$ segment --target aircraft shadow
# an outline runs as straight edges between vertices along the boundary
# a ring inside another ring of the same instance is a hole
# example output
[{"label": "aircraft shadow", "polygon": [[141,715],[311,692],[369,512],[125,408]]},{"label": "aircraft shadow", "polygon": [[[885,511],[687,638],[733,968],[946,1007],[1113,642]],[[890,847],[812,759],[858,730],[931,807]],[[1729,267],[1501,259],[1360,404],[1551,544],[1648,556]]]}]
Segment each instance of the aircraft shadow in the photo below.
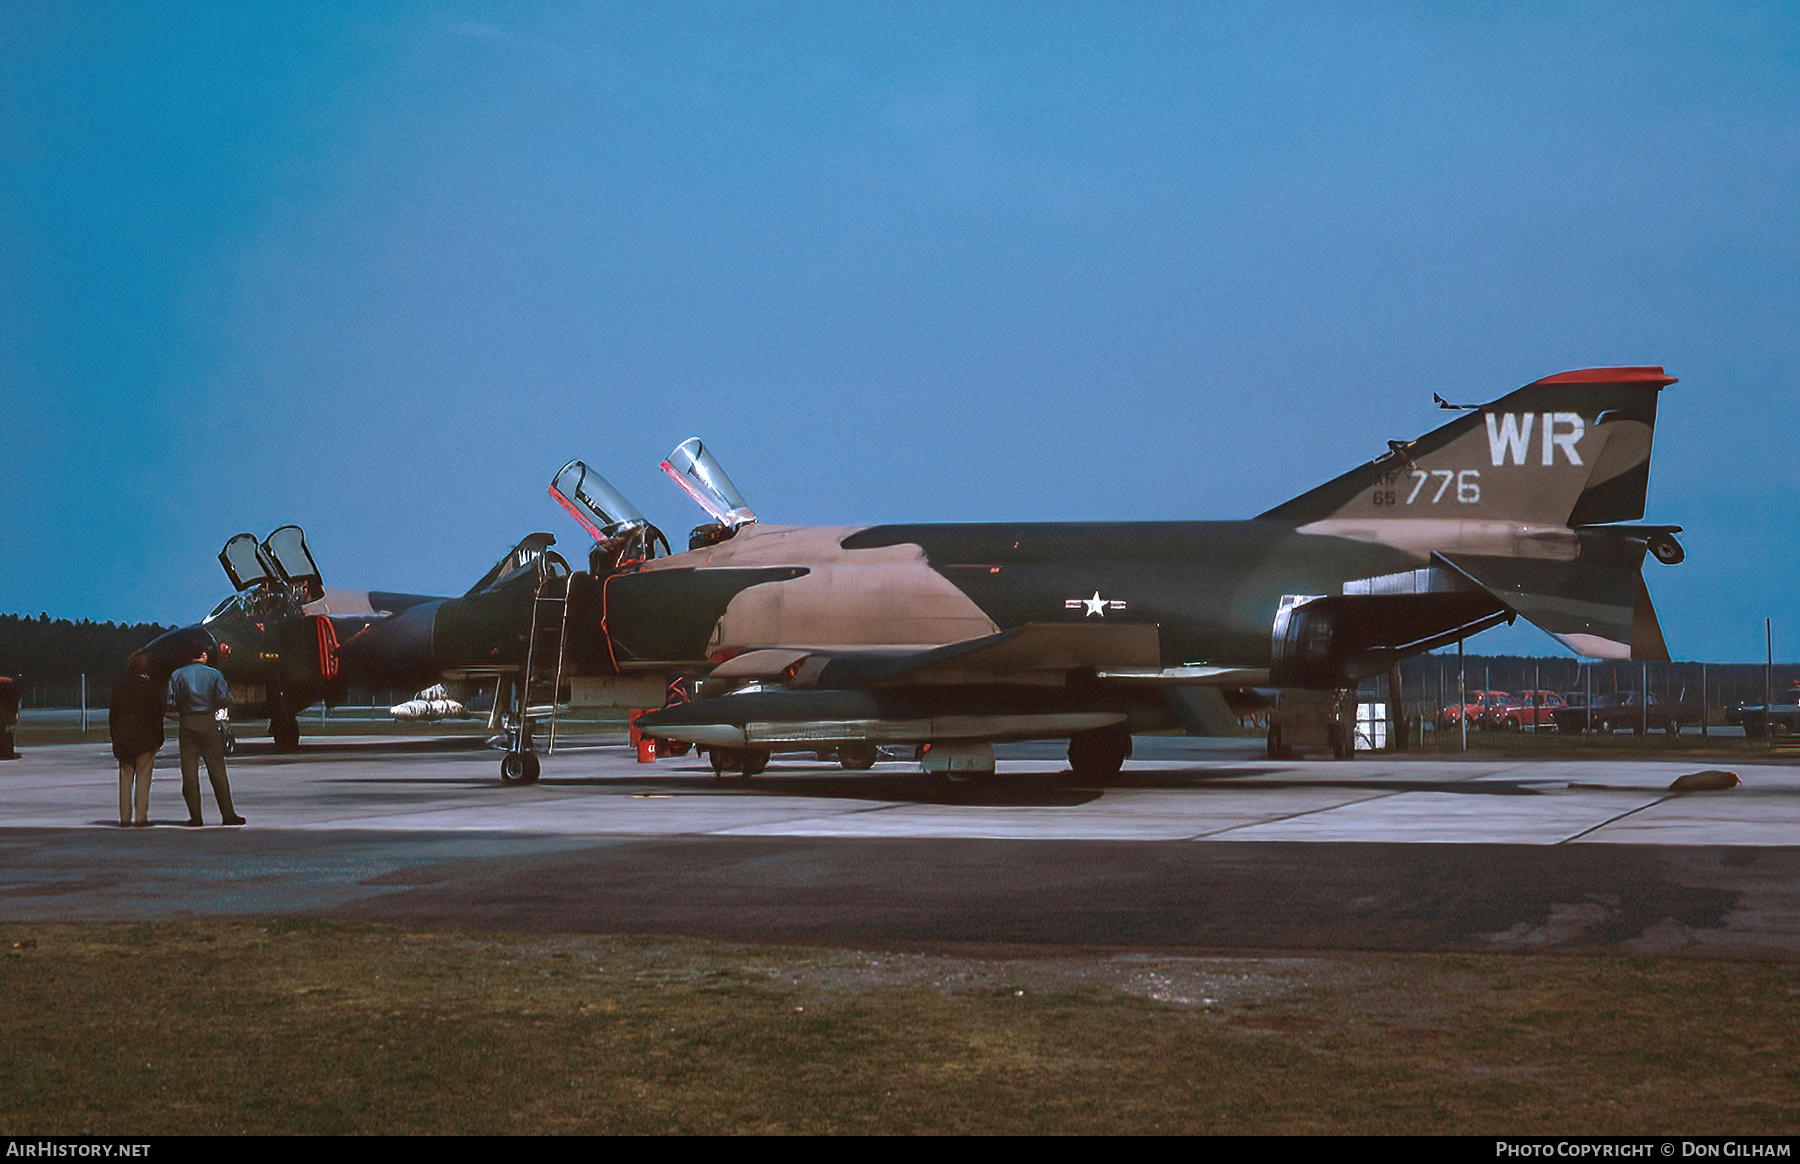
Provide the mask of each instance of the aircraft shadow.
[{"label": "aircraft shadow", "polygon": [[589,786],[679,795],[702,794],[837,800],[859,800],[983,807],[1072,807],[1099,799],[1105,789],[1073,783],[1072,773],[999,775],[975,780],[952,781],[917,771],[896,772],[787,769],[774,765],[755,777],[716,777],[707,766],[643,776],[546,777],[541,783],[551,787]]},{"label": "aircraft shadow", "polygon": [[718,778],[705,767],[648,776],[547,777],[542,783],[553,786],[639,787],[693,793],[887,800],[963,805],[1072,806],[1091,802],[1109,791],[1132,789],[1202,789],[1256,776],[1257,790],[1284,791],[1312,788],[1328,788],[1393,792],[1434,792],[1502,796],[1536,796],[1545,794],[1528,781],[1467,781],[1324,778],[1272,778],[1268,768],[1210,768],[1202,771],[1141,769],[1127,772],[1103,785],[1085,780],[1066,769],[1056,773],[1007,773],[966,781],[951,781],[919,772],[844,772],[821,770],[785,770],[775,766],[753,778]]},{"label": "aircraft shadow", "polygon": [[261,758],[304,759],[308,756],[342,756],[354,754],[395,754],[481,751],[487,747],[485,737],[436,737],[432,738],[402,737],[375,740],[363,739],[342,741],[325,738],[303,739],[297,748],[283,749],[266,739],[251,740],[237,739],[230,759]]},{"label": "aircraft shadow", "polygon": [[[1544,781],[1314,778],[1278,774],[1265,767],[1211,768],[1199,771],[1142,769],[1129,771],[1104,785],[1085,780],[1066,769],[1059,772],[999,773],[991,777],[954,781],[916,771],[847,771],[825,768],[790,768],[777,764],[755,777],[717,777],[708,766],[692,764],[628,775],[553,775],[538,782],[544,789],[591,788],[645,795],[691,795],[808,798],[826,801],[858,800],[971,807],[1074,807],[1095,801],[1110,791],[1190,789],[1200,793],[1214,786],[1277,792],[1311,789],[1362,790],[1387,793],[1434,792],[1486,796],[1537,796],[1546,794],[1532,785]],[[462,776],[375,775],[340,778],[332,783],[493,787],[500,792],[497,779]],[[1254,785],[1236,784],[1255,776]]]},{"label": "aircraft shadow", "polygon": [[[1098,799],[1106,789],[1072,784],[1072,774],[1001,776],[985,780],[949,781],[922,773],[890,773],[796,774],[771,770],[753,778],[718,778],[707,769],[690,773],[664,773],[641,776],[547,776],[533,786],[548,789],[592,788],[637,795],[689,796],[694,795],[798,798],[828,801],[857,800],[972,807],[1072,807]],[[399,786],[492,787],[498,795],[507,793],[494,778],[399,776],[346,776],[327,783],[352,786],[389,785]]]}]

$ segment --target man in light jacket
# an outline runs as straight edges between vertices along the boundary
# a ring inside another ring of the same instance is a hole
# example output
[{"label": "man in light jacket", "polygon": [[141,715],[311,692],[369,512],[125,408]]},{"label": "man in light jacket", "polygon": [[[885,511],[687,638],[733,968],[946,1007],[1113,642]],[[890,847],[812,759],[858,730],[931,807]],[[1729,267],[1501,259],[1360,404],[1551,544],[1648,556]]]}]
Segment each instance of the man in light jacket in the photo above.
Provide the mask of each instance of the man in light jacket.
[{"label": "man in light jacket", "polygon": [[216,713],[230,707],[231,697],[224,675],[207,664],[208,652],[203,648],[196,651],[191,662],[171,675],[168,700],[170,712],[179,718],[178,734],[183,794],[189,813],[188,826],[203,825],[198,772],[199,760],[203,757],[224,825],[244,825],[246,820],[234,812],[225,762],[224,741]]}]

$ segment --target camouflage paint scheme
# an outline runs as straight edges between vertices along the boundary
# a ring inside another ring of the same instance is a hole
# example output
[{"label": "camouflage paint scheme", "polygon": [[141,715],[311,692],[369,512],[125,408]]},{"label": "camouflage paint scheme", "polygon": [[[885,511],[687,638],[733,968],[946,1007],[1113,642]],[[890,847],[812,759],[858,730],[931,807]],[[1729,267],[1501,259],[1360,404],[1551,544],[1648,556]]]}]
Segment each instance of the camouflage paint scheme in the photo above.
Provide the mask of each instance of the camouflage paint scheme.
[{"label": "camouflage paint scheme", "polygon": [[[1009,523],[799,527],[764,524],[724,501],[689,552],[651,557],[658,531],[596,546],[589,570],[575,572],[534,533],[461,599],[418,598],[378,610],[310,665],[402,686],[520,675],[539,597],[567,598],[561,679],[577,703],[659,707],[667,685],[681,680],[699,696],[643,717],[646,733],[711,747],[716,765],[751,772],[774,746],[822,744],[857,749],[891,741],[976,748],[1011,738],[1070,738],[1077,769],[1117,770],[1134,730],[1220,722],[1234,694],[1252,687],[1344,689],[1410,655],[1522,616],[1583,655],[1664,659],[1668,654],[1639,570],[1647,548],[1667,563],[1681,560],[1675,526],[1642,526],[1658,392],[1675,381],[1656,366],[1573,371],[1537,381],[1455,419],[1251,520],[1135,523]],[[304,645],[277,654],[308,664]]]},{"label": "camouflage paint scheme", "polygon": [[764,690],[701,700],[643,718],[645,730],[737,749],[809,740],[931,741],[1120,733],[1184,722],[1207,705],[1200,693],[1256,685],[1332,689],[1387,670],[1399,659],[1522,615],[1582,654],[1659,659],[1668,657],[1639,569],[1647,546],[1678,561],[1674,527],[1641,526],[1658,392],[1674,380],[1657,368],[1586,369],[1536,381],[1246,522],[915,525],[803,529],[748,524],[722,543],[642,564],[605,580],[601,619],[618,668],[765,684]]},{"label": "camouflage paint scheme", "polygon": [[154,672],[165,676],[203,650],[228,679],[236,717],[269,717],[272,735],[280,746],[293,747],[299,740],[297,712],[314,703],[340,704],[351,676],[339,659],[340,645],[374,624],[386,622],[416,606],[442,601],[426,596],[392,592],[326,590],[299,527],[287,525],[259,543],[247,532],[229,539],[219,559],[238,590],[199,623],[165,633],[146,646]]}]

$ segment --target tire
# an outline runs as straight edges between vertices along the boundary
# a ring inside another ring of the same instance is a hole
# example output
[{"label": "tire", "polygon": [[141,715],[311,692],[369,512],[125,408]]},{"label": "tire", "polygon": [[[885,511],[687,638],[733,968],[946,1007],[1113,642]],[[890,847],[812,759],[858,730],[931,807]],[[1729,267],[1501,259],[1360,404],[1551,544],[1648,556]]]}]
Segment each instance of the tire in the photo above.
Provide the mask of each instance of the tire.
[{"label": "tire", "polygon": [[1106,781],[1117,777],[1125,759],[1131,754],[1131,736],[1126,732],[1110,728],[1082,733],[1071,738],[1068,753],[1071,770],[1078,777],[1091,780]]},{"label": "tire", "polygon": [[291,751],[298,747],[301,733],[297,714],[278,678],[271,683],[270,698],[267,708],[269,719],[270,736],[278,751]]},{"label": "tire", "polygon": [[539,759],[534,752],[514,752],[504,753],[500,766],[500,780],[503,785],[521,785],[535,783],[539,778],[541,767]]},{"label": "tire", "polygon": [[716,777],[723,778],[754,776],[764,771],[771,757],[770,749],[763,748],[752,748],[746,749],[723,747],[710,748],[710,759]]},{"label": "tire", "polygon": [[871,769],[879,758],[879,750],[875,744],[866,741],[841,745],[837,749],[837,759],[843,769],[859,771]]}]

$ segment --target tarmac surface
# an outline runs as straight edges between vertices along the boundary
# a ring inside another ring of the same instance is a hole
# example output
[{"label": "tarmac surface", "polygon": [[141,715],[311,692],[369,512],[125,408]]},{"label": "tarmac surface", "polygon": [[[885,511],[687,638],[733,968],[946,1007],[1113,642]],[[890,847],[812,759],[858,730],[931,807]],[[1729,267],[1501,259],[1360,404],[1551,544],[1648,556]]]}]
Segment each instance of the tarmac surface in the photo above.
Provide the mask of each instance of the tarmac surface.
[{"label": "tarmac surface", "polygon": [[[117,766],[104,742],[20,748],[25,758],[0,764],[0,921],[112,921],[316,916],[468,930],[675,934],[765,942],[968,952],[1463,950],[1800,960],[1800,763],[1685,760],[1359,757],[1356,761],[1268,760],[1254,741],[1142,738],[1122,777],[1106,787],[1086,786],[1067,773],[1058,744],[1004,747],[995,778],[951,783],[894,760],[863,774],[789,755],[752,780],[720,780],[692,756],[641,766],[617,737],[596,737],[543,758],[543,780],[525,788],[498,785],[498,756],[468,737],[321,737],[286,755],[253,740],[231,762],[233,794],[247,827],[187,829],[171,743],[159,758],[148,830],[117,827]],[[1674,778],[1709,767],[1726,767],[1744,780],[1731,791],[1670,793]],[[219,819],[208,787],[206,819]]]}]

